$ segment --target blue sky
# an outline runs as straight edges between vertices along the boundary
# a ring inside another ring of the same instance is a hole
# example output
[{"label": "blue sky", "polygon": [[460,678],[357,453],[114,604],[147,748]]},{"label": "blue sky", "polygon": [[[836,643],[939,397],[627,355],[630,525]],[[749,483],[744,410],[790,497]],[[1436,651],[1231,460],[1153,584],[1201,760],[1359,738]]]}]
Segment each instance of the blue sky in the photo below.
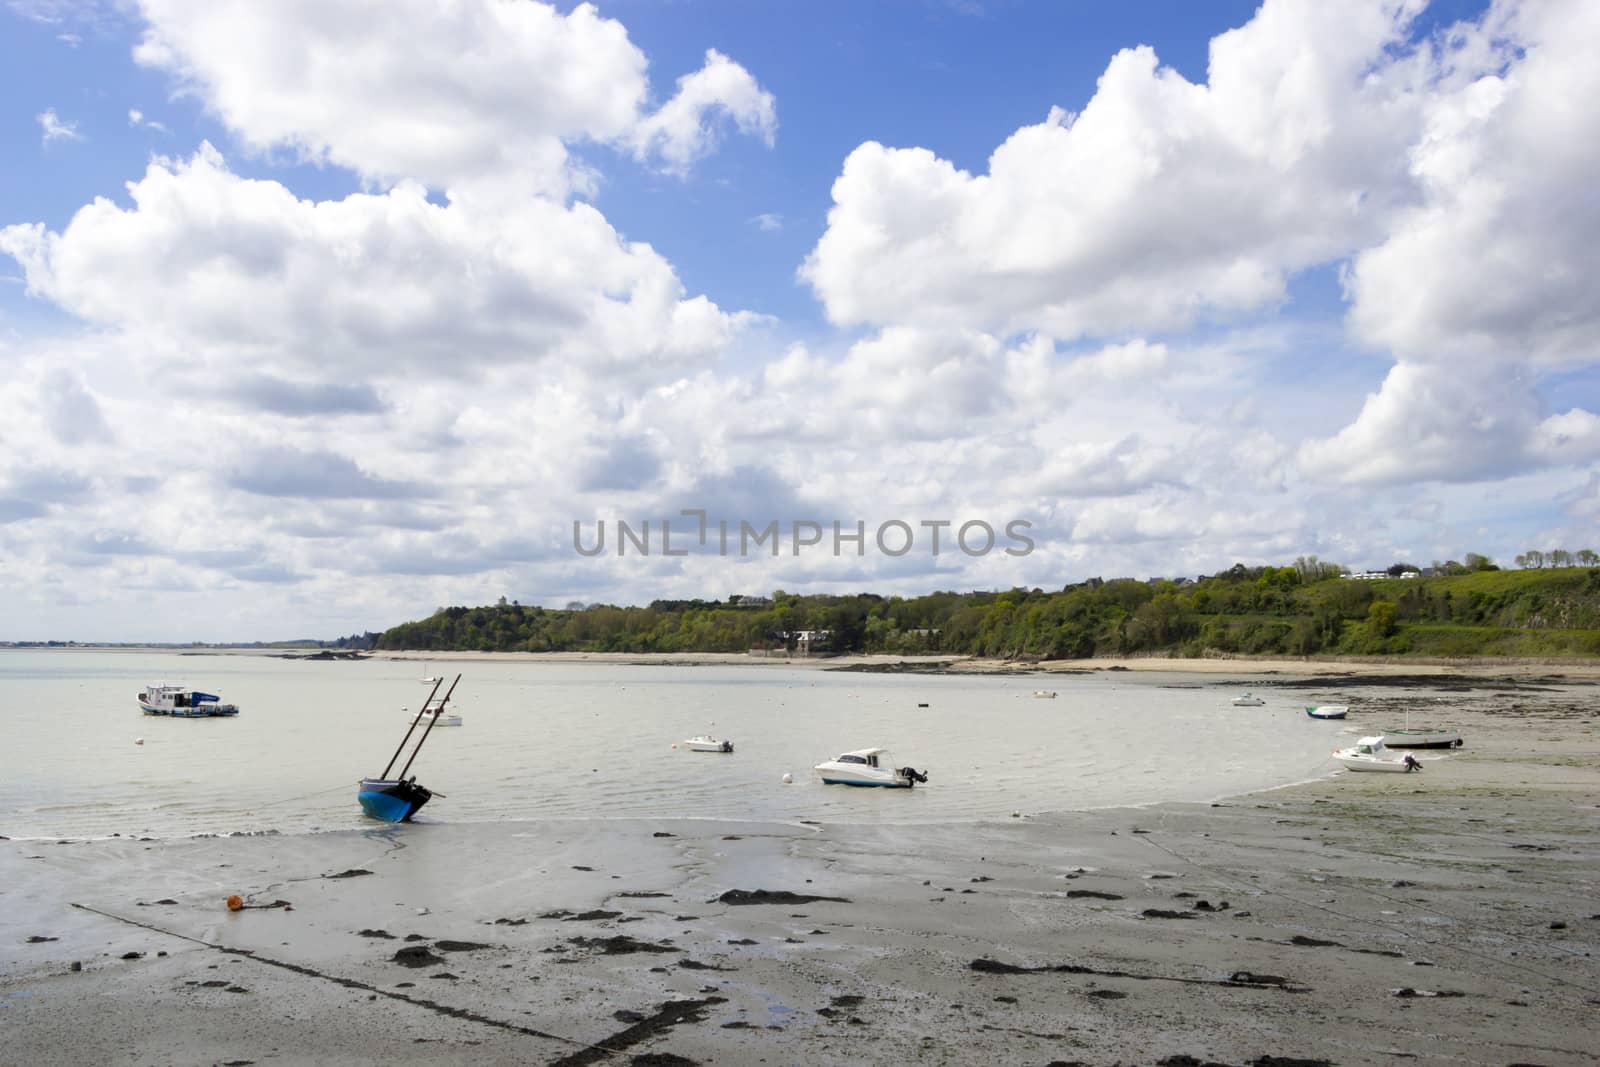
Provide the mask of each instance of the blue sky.
[{"label": "blue sky", "polygon": [[[0,639],[219,640],[320,636],[390,626],[448,603],[610,601],[787,589],[894,592],[1057,585],[1091,576],[1191,574],[1312,554],[1357,567],[1597,544],[1600,377],[1595,374],[1597,120],[1567,104],[1598,92],[1596,10],[1580,2],[1016,4],[978,0],[797,4],[627,0],[595,7],[478,0],[458,4],[13,0],[0,5],[0,391],[14,416],[0,432]],[[695,507],[732,522],[865,526],[868,551],[807,547],[747,557],[577,554],[571,526],[674,518]],[[1006,522],[1031,522],[1031,553],[930,552],[924,522]],[[906,555],[885,554],[870,533],[896,520],[924,535]]]}]

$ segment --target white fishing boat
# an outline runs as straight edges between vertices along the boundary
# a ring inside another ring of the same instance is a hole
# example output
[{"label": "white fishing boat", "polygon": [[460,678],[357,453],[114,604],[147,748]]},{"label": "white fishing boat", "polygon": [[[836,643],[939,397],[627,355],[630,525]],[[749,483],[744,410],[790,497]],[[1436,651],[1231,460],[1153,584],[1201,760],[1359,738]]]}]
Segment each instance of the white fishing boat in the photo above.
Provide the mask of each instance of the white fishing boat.
[{"label": "white fishing boat", "polygon": [[1348,705],[1318,705],[1305,707],[1306,714],[1310,717],[1318,719],[1339,720],[1344,719],[1348,711]]},{"label": "white fishing boat", "polygon": [[1057,696],[1057,692],[1052,690],[1035,690],[1032,695],[1036,698],[1047,699],[1055,699]]},{"label": "white fishing boat", "polygon": [[[441,709],[431,707],[423,713],[421,723],[425,726],[431,721],[435,727],[460,727],[463,723],[463,717],[458,713],[442,711]],[[403,708],[404,715],[408,722],[414,719],[416,715]]]},{"label": "white fishing boat", "polygon": [[1265,700],[1248,692],[1234,698],[1231,702],[1233,706],[1265,706]]},{"label": "white fishing boat", "polygon": [[1384,736],[1361,737],[1354,746],[1333,751],[1334,759],[1351,771],[1372,772],[1407,773],[1421,770],[1421,763],[1408,753],[1398,757],[1386,749]]},{"label": "white fishing boat", "polygon": [[816,765],[814,769],[824,784],[841,784],[855,786],[898,788],[910,788],[918,783],[927,781],[927,774],[911,767],[895,768],[887,751],[882,748],[868,748],[844,753],[826,762]]},{"label": "white fishing boat", "polygon": [[138,695],[138,702],[144,714],[149,715],[189,718],[200,717],[225,717],[236,716],[239,711],[236,705],[221,703],[219,696],[189,689],[183,686],[156,683],[148,685]]},{"label": "white fishing boat", "polygon": [[710,735],[700,735],[680,743],[682,747],[690,751],[702,752],[731,753],[735,750],[731,740],[717,738]]}]

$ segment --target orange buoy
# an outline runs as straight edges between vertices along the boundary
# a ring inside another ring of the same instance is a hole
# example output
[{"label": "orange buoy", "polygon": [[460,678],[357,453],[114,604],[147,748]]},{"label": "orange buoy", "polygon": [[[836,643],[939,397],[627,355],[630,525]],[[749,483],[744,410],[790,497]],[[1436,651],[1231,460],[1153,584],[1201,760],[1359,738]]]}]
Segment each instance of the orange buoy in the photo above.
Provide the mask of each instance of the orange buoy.
[{"label": "orange buoy", "polygon": [[231,895],[227,898],[226,905],[230,911],[235,911],[242,910],[244,906],[242,898],[238,895]]}]

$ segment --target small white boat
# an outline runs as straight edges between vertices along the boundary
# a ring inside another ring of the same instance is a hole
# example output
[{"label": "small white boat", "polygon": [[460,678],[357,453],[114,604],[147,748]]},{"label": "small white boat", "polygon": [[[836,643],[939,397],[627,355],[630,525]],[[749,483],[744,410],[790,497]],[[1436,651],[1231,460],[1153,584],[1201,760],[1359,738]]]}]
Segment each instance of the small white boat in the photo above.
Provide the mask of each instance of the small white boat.
[{"label": "small white boat", "polygon": [[239,711],[236,705],[221,703],[218,696],[189,689],[183,686],[163,684],[149,684],[138,696],[138,702],[144,714],[151,715],[191,718],[196,717],[235,717]]},{"label": "small white boat", "polygon": [[731,753],[735,750],[731,740],[717,738],[710,735],[700,735],[680,743],[682,746],[690,751],[704,752]]},{"label": "small white boat", "polygon": [[898,788],[910,788],[917,783],[927,781],[927,774],[911,767],[895,768],[886,750],[882,748],[867,748],[844,753],[830,760],[815,766],[814,770],[820,777],[823,784],[841,784],[855,786]]},{"label": "small white boat", "polygon": [[1351,771],[1405,773],[1422,770],[1421,765],[1413,755],[1395,756],[1385,748],[1383,735],[1360,738],[1354,746],[1333,751],[1333,758]]},{"label": "small white boat", "polygon": [[1232,706],[1265,706],[1265,701],[1261,698],[1256,696],[1248,692],[1246,692],[1232,699]]},{"label": "small white boat", "polygon": [[1054,699],[1058,696],[1056,691],[1042,689],[1033,691],[1033,697],[1044,699]]},{"label": "small white boat", "polygon": [[[419,725],[426,727],[431,720],[433,725],[437,727],[457,727],[462,726],[463,720],[460,714],[452,712],[442,712],[438,709],[430,707],[422,716]],[[403,709],[407,721],[416,720],[415,714]]]}]

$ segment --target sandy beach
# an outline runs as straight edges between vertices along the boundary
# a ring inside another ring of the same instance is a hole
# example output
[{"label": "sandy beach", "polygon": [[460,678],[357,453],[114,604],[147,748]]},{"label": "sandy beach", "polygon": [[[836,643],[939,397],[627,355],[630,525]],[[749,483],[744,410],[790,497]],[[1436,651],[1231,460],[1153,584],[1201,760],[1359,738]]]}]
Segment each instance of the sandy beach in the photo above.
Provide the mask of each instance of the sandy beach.
[{"label": "sandy beach", "polygon": [[588,652],[475,652],[377,651],[364,654],[379,659],[458,662],[523,662],[636,664],[696,666],[703,665],[800,668],[807,669],[1022,675],[1103,671],[1134,671],[1221,675],[1306,677],[1521,678],[1600,679],[1600,661],[1589,659],[1440,659],[1385,657],[1313,657],[1301,658],[1236,656],[1196,658],[1142,657],[1036,661],[995,659],[948,654],[919,656],[881,655],[796,656],[698,652],[641,654]]},{"label": "sandy beach", "polygon": [[1590,1064],[1600,1052],[1600,781],[1596,689],[1449,681],[1466,748],[1427,756],[1421,775],[1340,775],[1219,803],[1059,813],[979,824],[867,826],[644,820],[430,824],[333,833],[163,840],[0,841],[6,905],[0,924],[0,1006],[6,1063],[269,1064],[327,1063],[1264,1064]]}]

